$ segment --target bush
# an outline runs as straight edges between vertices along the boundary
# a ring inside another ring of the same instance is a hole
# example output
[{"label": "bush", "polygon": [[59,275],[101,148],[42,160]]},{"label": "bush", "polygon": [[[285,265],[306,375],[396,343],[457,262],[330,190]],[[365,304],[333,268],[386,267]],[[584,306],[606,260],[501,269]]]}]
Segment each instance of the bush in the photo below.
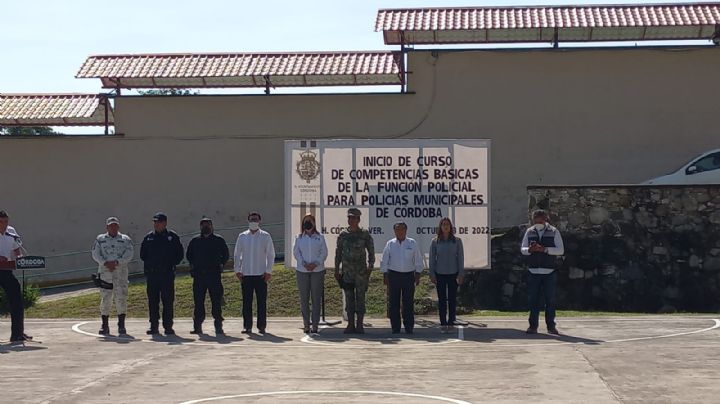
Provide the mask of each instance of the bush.
[{"label": "bush", "polygon": [[[38,300],[40,296],[40,291],[38,287],[34,285],[26,285],[23,291],[23,295],[24,307],[27,308],[34,306]],[[9,313],[9,307],[8,302],[3,289],[0,289],[0,315],[5,315]]]}]

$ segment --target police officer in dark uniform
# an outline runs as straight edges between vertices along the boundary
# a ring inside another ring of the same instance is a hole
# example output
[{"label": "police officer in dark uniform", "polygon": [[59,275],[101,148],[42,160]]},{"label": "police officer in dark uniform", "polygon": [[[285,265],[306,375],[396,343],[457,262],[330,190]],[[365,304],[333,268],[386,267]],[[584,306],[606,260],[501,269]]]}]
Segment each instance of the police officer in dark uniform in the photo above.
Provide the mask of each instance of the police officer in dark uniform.
[{"label": "police officer in dark uniform", "polygon": [[24,333],[24,311],[22,290],[19,282],[12,272],[15,268],[15,260],[22,255],[22,242],[20,237],[15,230],[9,224],[9,215],[4,211],[0,210],[0,287],[4,290],[10,311],[11,321],[11,342],[21,342],[32,340],[32,337]]},{"label": "police officer in dark uniform", "polygon": [[190,264],[193,281],[194,314],[193,319],[193,329],[192,334],[202,334],[202,324],[205,319],[205,296],[209,291],[216,335],[224,335],[222,324],[222,304],[224,291],[221,278],[222,271],[229,258],[229,252],[227,244],[221,236],[215,235],[212,220],[206,216],[200,220],[201,234],[190,241],[187,250],[187,259]]},{"label": "police officer in dark uniform", "polygon": [[174,335],[173,320],[175,267],[183,260],[184,251],[178,235],[171,230],[167,230],[167,216],[163,213],[158,213],[153,216],[154,226],[154,231],[147,234],[143,240],[141,246],[140,258],[144,261],[144,270],[147,280],[147,290],[150,327],[146,334],[151,335],[159,334],[159,324],[160,312],[159,305],[161,300],[163,305],[162,316],[164,330],[166,335]]}]

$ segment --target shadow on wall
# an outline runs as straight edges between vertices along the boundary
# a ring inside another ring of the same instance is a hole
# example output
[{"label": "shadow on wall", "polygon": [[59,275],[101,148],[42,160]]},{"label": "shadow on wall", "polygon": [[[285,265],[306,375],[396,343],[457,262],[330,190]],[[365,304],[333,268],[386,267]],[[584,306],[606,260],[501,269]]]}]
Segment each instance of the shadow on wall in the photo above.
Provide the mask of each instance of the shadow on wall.
[{"label": "shadow on wall", "polygon": [[[714,312],[720,310],[720,185],[696,186],[628,186],[528,187],[529,210],[543,208],[550,212],[552,224],[560,229],[565,243],[565,256],[557,262],[558,277],[557,300],[559,309],[659,312],[691,311],[696,312]],[[492,269],[470,274],[460,292],[462,306],[475,308],[527,310],[526,269],[519,248],[525,229],[524,225],[512,228],[492,240]]]}]

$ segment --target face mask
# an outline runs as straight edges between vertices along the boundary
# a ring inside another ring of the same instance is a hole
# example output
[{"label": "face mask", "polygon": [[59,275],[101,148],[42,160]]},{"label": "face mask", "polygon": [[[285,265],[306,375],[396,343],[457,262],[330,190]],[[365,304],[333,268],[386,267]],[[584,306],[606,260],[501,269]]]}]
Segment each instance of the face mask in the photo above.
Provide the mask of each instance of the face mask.
[{"label": "face mask", "polygon": [[211,226],[202,226],[201,229],[201,234],[206,235],[210,234],[212,231],[210,227]]},{"label": "face mask", "polygon": [[544,224],[534,224],[533,228],[534,227],[536,231],[541,231],[545,229],[546,225]]},{"label": "face mask", "polygon": [[313,229],[314,226],[313,226],[312,222],[308,221],[306,221],[305,223],[304,221],[303,227],[305,230],[309,230]]},{"label": "face mask", "polygon": [[259,228],[259,222],[249,222],[249,229],[252,231],[257,231]]}]

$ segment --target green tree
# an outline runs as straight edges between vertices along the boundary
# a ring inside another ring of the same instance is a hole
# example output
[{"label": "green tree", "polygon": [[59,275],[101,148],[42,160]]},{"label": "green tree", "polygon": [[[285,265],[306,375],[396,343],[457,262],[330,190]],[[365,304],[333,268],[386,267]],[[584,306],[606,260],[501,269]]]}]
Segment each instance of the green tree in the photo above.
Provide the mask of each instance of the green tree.
[{"label": "green tree", "polygon": [[162,95],[177,96],[181,96],[196,95],[200,92],[196,90],[183,89],[179,88],[165,88],[163,89],[155,89],[143,91],[138,91],[139,94],[145,96],[145,95],[154,96]]},{"label": "green tree", "polygon": [[20,127],[0,126],[0,136],[45,136],[62,135],[62,133],[56,132],[50,127],[44,126]]}]

